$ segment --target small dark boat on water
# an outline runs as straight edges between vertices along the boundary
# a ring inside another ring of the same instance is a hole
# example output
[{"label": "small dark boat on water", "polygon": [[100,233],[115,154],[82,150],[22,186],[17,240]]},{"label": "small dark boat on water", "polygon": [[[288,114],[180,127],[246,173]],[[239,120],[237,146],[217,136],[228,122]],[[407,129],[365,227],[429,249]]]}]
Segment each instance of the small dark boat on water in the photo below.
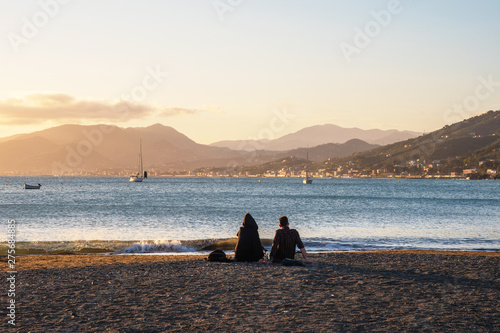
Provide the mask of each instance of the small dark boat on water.
[{"label": "small dark boat on water", "polygon": [[29,185],[25,183],[23,189],[40,189],[42,185],[41,184],[35,185]]}]

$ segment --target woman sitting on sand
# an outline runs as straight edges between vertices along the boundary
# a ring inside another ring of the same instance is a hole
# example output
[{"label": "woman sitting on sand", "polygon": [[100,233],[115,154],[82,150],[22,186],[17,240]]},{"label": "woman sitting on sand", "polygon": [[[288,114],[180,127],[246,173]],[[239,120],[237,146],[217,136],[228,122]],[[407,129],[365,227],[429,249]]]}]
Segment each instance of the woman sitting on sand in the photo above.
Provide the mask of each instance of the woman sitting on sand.
[{"label": "woman sitting on sand", "polygon": [[235,261],[242,261],[255,262],[262,259],[264,254],[263,247],[262,247],[258,231],[258,227],[256,222],[252,216],[248,212],[244,218],[242,226],[237,234],[238,238],[235,249]]}]

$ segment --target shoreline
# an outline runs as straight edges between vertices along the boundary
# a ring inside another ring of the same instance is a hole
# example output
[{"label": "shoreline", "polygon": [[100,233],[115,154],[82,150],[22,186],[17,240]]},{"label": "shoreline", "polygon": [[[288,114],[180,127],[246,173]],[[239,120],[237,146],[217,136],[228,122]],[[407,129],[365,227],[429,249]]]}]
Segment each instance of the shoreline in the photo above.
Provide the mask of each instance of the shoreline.
[{"label": "shoreline", "polygon": [[[117,254],[160,255],[207,254],[214,250],[222,250],[231,253],[236,246],[237,238],[232,238],[181,240],[84,240],[62,241],[16,241],[16,255],[47,255],[96,254]],[[338,240],[332,240],[334,246],[327,247],[324,243],[308,246],[308,240],[304,238],[308,252],[323,253],[352,251],[356,252],[377,251],[440,251],[451,252],[455,251],[462,252],[500,252],[500,248],[481,247],[478,243],[477,247],[462,247],[458,246],[445,248],[433,247],[403,247],[394,245],[380,246],[365,246],[361,243],[349,242],[345,244]],[[261,238],[261,243],[267,250],[271,249],[273,238]],[[0,256],[7,253],[9,247],[7,242],[3,240],[0,244]],[[312,238],[311,242],[316,241]]]},{"label": "shoreline", "polygon": [[[167,256],[205,256],[214,250],[220,250],[225,251],[228,256],[234,255],[235,240],[229,239],[218,244],[208,245],[200,249],[185,250],[179,251],[161,251],[149,250],[139,251],[113,250],[105,248],[90,248],[72,249],[57,249],[49,250],[41,248],[31,248],[17,247],[15,255],[19,257],[28,256],[48,256],[71,255],[110,255]],[[371,249],[366,249],[325,250],[308,250],[308,253],[322,254],[337,253],[406,253],[449,254],[460,254],[464,255],[464,253],[472,255],[476,252],[478,256],[484,253],[496,253],[500,255],[500,249],[411,249]],[[0,257],[7,257],[7,252],[8,248],[7,244],[0,244]],[[269,251],[272,244],[272,239],[265,244]]]},{"label": "shoreline", "polygon": [[[388,179],[427,180],[441,180],[439,179],[448,180],[500,180],[497,178],[474,179],[464,176],[440,175],[416,176],[408,176],[395,175],[391,176],[375,176],[377,177],[369,176],[363,177],[359,176],[343,177],[345,176],[319,177],[320,176],[313,177],[314,180],[337,179]],[[253,175],[245,176],[210,176],[188,175],[160,175],[156,176],[148,176],[148,179],[161,178],[203,178],[226,179],[260,179],[258,178],[267,179],[303,179],[303,176],[286,176],[288,177],[274,176]],[[37,175],[0,175],[3,178],[121,178],[128,179],[130,176],[108,175]]]},{"label": "shoreline", "polygon": [[[182,250],[163,251],[159,250],[141,250],[113,249],[98,247],[85,247],[78,249],[51,249],[26,247],[22,242],[17,243],[15,254],[19,256],[68,255],[132,255],[187,256],[191,255],[198,256],[208,255],[212,250],[221,250],[225,251],[227,255],[233,255],[236,242],[237,239],[225,239],[215,243],[204,246],[198,249],[195,248]],[[308,253],[315,253],[319,254],[355,252],[379,253],[390,252],[396,253],[400,252],[417,253],[451,254],[470,253],[500,253],[500,249],[462,249],[458,248],[450,249],[432,249],[418,248],[396,249],[387,248],[375,249],[371,248],[363,249],[358,248],[356,249],[327,250],[317,249],[308,250]],[[0,257],[6,257],[9,247],[5,241],[0,244]],[[272,244],[272,239],[264,239],[262,243],[269,252]],[[141,242],[134,242],[130,241],[129,244],[138,244]],[[55,242],[54,243],[59,244],[62,242]],[[74,243],[70,241],[66,243]]]},{"label": "shoreline", "polygon": [[[16,261],[18,265],[17,271],[36,269],[45,269],[60,268],[77,267],[98,265],[139,263],[162,262],[189,261],[204,260],[208,255],[208,253],[191,253],[187,254],[179,253],[111,253],[107,254],[95,253],[89,253],[69,254],[64,253],[60,254],[45,254],[23,255],[16,255]],[[312,252],[307,253],[313,258],[318,257],[325,257],[345,254],[356,255],[402,255],[406,254],[423,255],[454,256],[477,257],[496,257],[500,258],[500,251],[458,251],[452,250],[448,251],[444,250],[369,250],[361,251]],[[228,258],[233,259],[234,253],[229,253]],[[301,260],[301,255],[297,252],[296,259]],[[2,269],[8,271],[7,266]],[[255,262],[254,265],[260,265]]]},{"label": "shoreline", "polygon": [[[498,332],[500,328],[500,274],[500,253],[482,252],[410,251],[362,251],[309,254],[314,263],[301,267],[236,262],[222,263],[205,261],[203,256],[85,255],[53,255],[16,257],[16,331],[106,331],[196,332],[217,331],[339,332],[380,331],[398,332],[407,331]],[[1,304],[8,304],[4,293],[0,298]]]}]

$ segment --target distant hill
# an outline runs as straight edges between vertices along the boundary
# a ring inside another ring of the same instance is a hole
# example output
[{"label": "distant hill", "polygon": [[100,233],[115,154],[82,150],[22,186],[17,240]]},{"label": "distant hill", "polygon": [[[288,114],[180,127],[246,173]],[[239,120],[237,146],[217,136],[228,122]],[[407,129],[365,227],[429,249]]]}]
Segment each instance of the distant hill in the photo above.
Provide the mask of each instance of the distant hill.
[{"label": "distant hill", "polygon": [[405,140],[419,136],[422,133],[408,131],[388,130],[370,129],[372,130],[364,130],[357,128],[344,128],[331,124],[319,125],[305,128],[297,132],[286,135],[274,140],[245,140],[221,141],[211,144],[211,146],[222,147],[238,150],[260,150],[283,151],[295,149],[303,147],[311,147],[331,143],[344,143],[352,139],[358,139],[373,144],[383,145]]},{"label": "distant hill", "polygon": [[498,158],[500,150],[500,111],[490,111],[481,115],[450,125],[445,126],[441,129],[419,137],[381,147],[360,153],[345,159],[355,162],[358,167],[375,168],[380,168],[402,164],[411,160],[429,163],[438,160],[442,163],[456,160],[465,165],[479,163],[478,159]]},{"label": "distant hill", "polygon": [[[225,166],[231,163],[240,163],[248,158],[240,153],[228,149],[198,144],[173,128],[158,124],[144,128],[122,128],[114,126],[100,125],[89,126],[75,125],[64,125],[32,133],[3,138],[0,144],[0,174],[32,174],[36,175],[45,174],[72,174],[76,172],[93,172],[105,170],[127,170],[131,172],[135,170],[138,163],[139,142],[142,138],[144,162],[147,170],[156,169],[168,170],[173,169],[191,169],[205,165],[216,166]],[[255,158],[255,163],[264,161]]]},{"label": "distant hill", "polygon": [[333,143],[325,144],[310,148],[300,148],[292,150],[287,151],[283,156],[293,156],[300,157],[305,159],[308,155],[310,161],[322,161],[331,158],[340,158],[352,155],[351,154],[366,151],[380,146],[378,145],[369,144],[361,140],[353,139],[341,144],[337,144]]},{"label": "distant hill", "polygon": [[369,144],[359,139],[352,139],[345,143],[339,144],[330,143],[310,148],[302,148],[291,150],[284,152],[277,152],[279,159],[274,160],[258,165],[242,167],[240,171],[246,171],[255,174],[262,174],[270,170],[277,171],[281,170],[283,168],[290,168],[295,169],[295,171],[305,169],[307,165],[311,165],[315,162],[323,161],[326,159],[330,159],[341,158],[346,156],[350,156],[354,153],[361,152],[372,149],[380,146]]},{"label": "distant hill", "polygon": [[238,151],[227,148],[198,144],[183,134],[168,126],[158,124],[143,128],[123,128],[105,125],[84,126],[80,125],[65,125],[27,134],[17,135],[0,140],[0,174],[7,175],[77,175],[107,171],[113,174],[128,174],[136,171],[138,162],[139,140],[142,140],[144,165],[148,171],[166,172],[176,170],[191,170],[204,167],[230,168],[244,165],[248,166],[257,165],[288,156],[294,155],[305,158],[308,153],[311,161],[320,161],[327,158],[348,156],[355,152],[360,152],[375,147],[360,140],[351,140],[342,144],[327,144],[307,149],[303,148],[289,151]]}]

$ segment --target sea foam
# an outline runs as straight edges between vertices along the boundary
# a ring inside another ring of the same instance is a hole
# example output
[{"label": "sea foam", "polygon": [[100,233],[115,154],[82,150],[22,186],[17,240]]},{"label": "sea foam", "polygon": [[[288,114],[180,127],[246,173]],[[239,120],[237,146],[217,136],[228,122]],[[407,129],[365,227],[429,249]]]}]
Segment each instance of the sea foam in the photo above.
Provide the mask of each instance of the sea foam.
[{"label": "sea foam", "polygon": [[195,249],[184,246],[181,242],[176,240],[172,241],[166,240],[157,240],[153,241],[144,241],[133,244],[133,245],[122,250],[121,253],[147,253],[158,252],[162,253],[175,252],[192,252],[197,250]]}]

